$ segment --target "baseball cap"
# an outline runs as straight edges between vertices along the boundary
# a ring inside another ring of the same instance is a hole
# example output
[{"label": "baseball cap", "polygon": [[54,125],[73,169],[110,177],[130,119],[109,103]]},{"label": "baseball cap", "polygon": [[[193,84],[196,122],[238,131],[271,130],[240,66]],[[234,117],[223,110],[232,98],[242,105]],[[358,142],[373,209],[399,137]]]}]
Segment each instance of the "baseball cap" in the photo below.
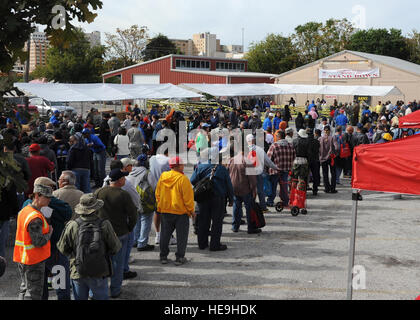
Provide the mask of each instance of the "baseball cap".
[{"label": "baseball cap", "polygon": [[357,128],[362,129],[363,128],[363,124],[362,123],[358,123],[357,126]]},{"label": "baseball cap", "polygon": [[50,186],[38,184],[34,184],[33,193],[38,193],[45,197],[50,198],[54,197],[53,196],[52,191],[53,193],[52,187]]},{"label": "baseball cap", "polygon": [[116,182],[117,181],[123,177],[125,177],[129,175],[129,174],[130,173],[121,171],[121,169],[115,168],[117,169],[113,169],[110,173],[109,176],[112,182]]},{"label": "baseball cap", "polygon": [[247,134],[246,141],[248,142],[252,142],[254,139],[254,135],[250,134],[248,136]]},{"label": "baseball cap", "polygon": [[145,165],[143,164],[147,161],[147,157],[148,158],[146,154],[140,154],[137,159],[138,164],[141,165]]},{"label": "baseball cap", "polygon": [[175,157],[170,158],[169,163],[169,165],[171,169],[181,164],[183,164],[180,158],[180,157],[177,156]]},{"label": "baseball cap", "polygon": [[388,141],[392,141],[393,139],[391,135],[392,134],[386,133],[383,135],[383,139],[387,140]]},{"label": "baseball cap", "polygon": [[123,167],[126,167],[130,165],[135,165],[136,163],[136,161],[132,159],[128,158],[124,158],[120,160],[123,165]]},{"label": "baseball cap", "polygon": [[91,130],[87,128],[85,128],[82,130],[82,134],[91,133]]},{"label": "baseball cap", "polygon": [[36,152],[41,150],[41,149],[40,145],[35,143],[35,144],[30,145],[29,150],[31,152]]}]

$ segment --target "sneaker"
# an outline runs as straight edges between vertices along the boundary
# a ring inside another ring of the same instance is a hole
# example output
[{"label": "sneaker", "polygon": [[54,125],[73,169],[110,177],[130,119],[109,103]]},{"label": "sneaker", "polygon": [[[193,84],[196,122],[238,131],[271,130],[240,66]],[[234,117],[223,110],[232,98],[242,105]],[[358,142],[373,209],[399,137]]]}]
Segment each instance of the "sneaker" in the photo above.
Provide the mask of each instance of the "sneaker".
[{"label": "sneaker", "polygon": [[176,245],[177,243],[177,242],[176,238],[172,235],[170,241],[170,245]]},{"label": "sneaker", "polygon": [[155,239],[155,243],[156,245],[160,243],[160,233],[157,233]]},{"label": "sneaker", "polygon": [[153,251],[155,247],[156,246],[152,245],[147,244],[147,245],[143,247],[137,248],[137,251]]},{"label": "sneaker", "polygon": [[165,256],[165,258],[160,258],[160,262],[163,266],[164,265],[168,264],[168,260]]},{"label": "sneaker", "polygon": [[238,233],[239,231],[239,229],[232,228],[232,230],[234,233]]},{"label": "sneaker", "polygon": [[131,279],[137,277],[137,273],[132,271],[127,271],[129,272],[124,272],[123,276],[123,280],[126,280]]},{"label": "sneaker", "polygon": [[177,258],[175,262],[173,263],[177,266],[183,265],[184,264],[188,262],[188,260],[184,257],[182,258]]}]

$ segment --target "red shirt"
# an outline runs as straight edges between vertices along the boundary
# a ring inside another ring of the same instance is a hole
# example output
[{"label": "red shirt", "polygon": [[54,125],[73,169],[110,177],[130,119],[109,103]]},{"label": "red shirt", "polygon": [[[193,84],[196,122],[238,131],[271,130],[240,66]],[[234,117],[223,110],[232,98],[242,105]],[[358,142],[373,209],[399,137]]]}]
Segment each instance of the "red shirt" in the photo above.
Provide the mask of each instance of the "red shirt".
[{"label": "red shirt", "polygon": [[55,165],[50,160],[43,156],[36,156],[32,155],[31,157],[27,158],[26,159],[28,163],[31,173],[32,174],[30,179],[28,182],[28,188],[26,192],[25,190],[25,195],[29,195],[33,193],[34,183],[35,180],[39,177],[48,177],[48,173],[54,170]]}]

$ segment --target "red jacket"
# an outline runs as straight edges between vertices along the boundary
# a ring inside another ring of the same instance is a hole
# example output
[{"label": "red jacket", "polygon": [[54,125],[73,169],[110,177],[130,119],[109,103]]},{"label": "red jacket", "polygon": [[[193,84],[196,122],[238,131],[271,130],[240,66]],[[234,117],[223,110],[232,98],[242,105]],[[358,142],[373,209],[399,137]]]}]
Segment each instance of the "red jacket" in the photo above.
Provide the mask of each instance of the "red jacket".
[{"label": "red jacket", "polygon": [[27,160],[32,175],[28,182],[28,190],[24,192],[27,196],[33,193],[34,181],[39,177],[48,177],[48,173],[54,170],[55,166],[54,163],[47,159],[46,157],[42,156],[36,156],[32,155],[31,157],[25,159]]}]

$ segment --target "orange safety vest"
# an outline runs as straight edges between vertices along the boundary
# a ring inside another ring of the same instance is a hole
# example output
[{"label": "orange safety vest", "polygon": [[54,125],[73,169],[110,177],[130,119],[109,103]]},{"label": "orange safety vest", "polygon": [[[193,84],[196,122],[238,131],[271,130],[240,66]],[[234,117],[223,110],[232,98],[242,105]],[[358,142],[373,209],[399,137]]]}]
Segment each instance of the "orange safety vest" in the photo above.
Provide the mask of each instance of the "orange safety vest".
[{"label": "orange safety vest", "polygon": [[43,224],[42,230],[43,234],[47,234],[49,232],[50,228],[47,221],[41,212],[28,205],[21,210],[18,215],[16,237],[14,250],[13,261],[19,263],[26,265],[34,265],[43,261],[49,258],[51,254],[51,245],[50,240],[42,247],[37,248],[32,243],[28,230],[28,226],[34,219],[38,218],[42,220]]}]

